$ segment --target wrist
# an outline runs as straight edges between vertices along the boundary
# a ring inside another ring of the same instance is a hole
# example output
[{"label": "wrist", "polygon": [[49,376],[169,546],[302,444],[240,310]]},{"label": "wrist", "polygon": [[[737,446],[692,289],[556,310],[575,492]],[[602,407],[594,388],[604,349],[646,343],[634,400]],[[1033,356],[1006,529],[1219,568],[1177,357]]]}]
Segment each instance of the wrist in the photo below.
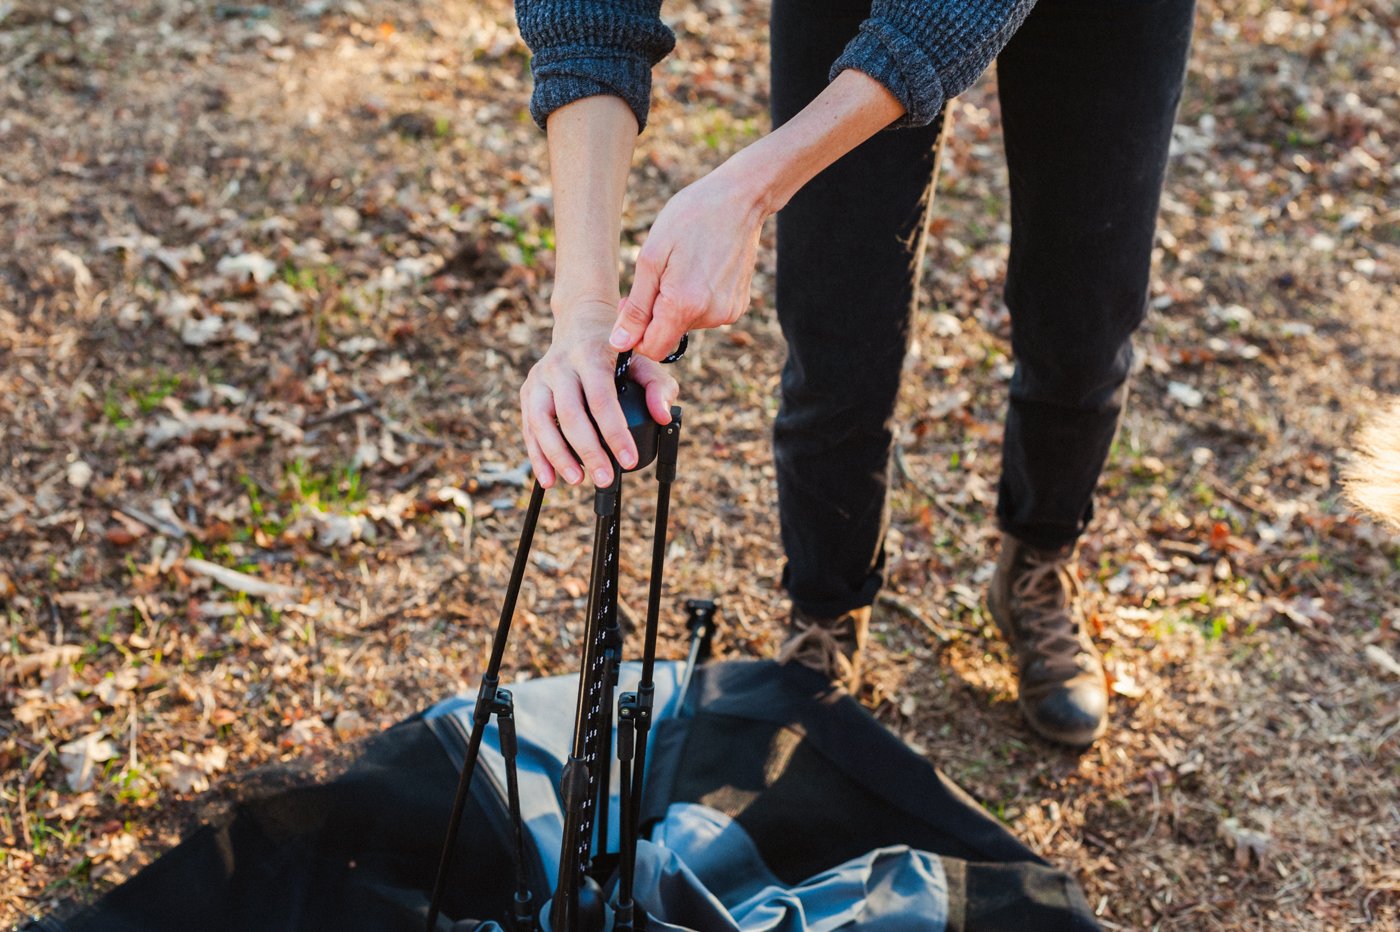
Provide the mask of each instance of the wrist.
[{"label": "wrist", "polygon": [[617,285],[575,286],[566,285],[556,281],[549,300],[549,305],[556,322],[571,319],[580,315],[589,316],[600,313],[605,309],[615,317],[621,298]]},{"label": "wrist", "polygon": [[715,171],[714,175],[725,184],[730,198],[742,210],[757,213],[761,221],[774,214],[785,204],[791,193],[786,191],[783,183],[784,169],[781,146],[774,144],[772,134],[735,153]]},{"label": "wrist", "polygon": [[552,336],[554,342],[575,342],[581,335],[590,335],[606,343],[616,317],[620,297],[613,297],[611,301],[601,298],[584,298],[556,306],[552,306],[554,321]]},{"label": "wrist", "polygon": [[739,152],[719,169],[731,174],[740,196],[755,205],[765,217],[779,211],[811,178],[904,113],[903,105],[885,87],[864,73],[848,69],[840,74],[822,94],[791,120]]}]

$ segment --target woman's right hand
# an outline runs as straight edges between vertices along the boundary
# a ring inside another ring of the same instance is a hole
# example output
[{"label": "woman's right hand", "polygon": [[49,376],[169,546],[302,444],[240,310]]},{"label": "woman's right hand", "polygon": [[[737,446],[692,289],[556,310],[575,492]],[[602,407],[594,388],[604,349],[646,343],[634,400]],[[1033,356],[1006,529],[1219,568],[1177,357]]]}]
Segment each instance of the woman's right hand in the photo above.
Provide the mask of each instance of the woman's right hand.
[{"label": "woman's right hand", "polygon": [[[590,299],[556,310],[552,342],[546,353],[532,368],[520,390],[522,430],[532,468],[543,487],[550,488],[559,476],[570,484],[579,484],[587,474],[597,486],[607,486],[614,480],[608,449],[625,470],[637,463],[637,452],[618,401],[614,379],[618,353],[608,342],[618,311],[616,302]],[[678,396],[678,383],[654,360],[634,354],[627,376],[644,388],[649,413],[658,424],[670,423],[670,408]]]}]

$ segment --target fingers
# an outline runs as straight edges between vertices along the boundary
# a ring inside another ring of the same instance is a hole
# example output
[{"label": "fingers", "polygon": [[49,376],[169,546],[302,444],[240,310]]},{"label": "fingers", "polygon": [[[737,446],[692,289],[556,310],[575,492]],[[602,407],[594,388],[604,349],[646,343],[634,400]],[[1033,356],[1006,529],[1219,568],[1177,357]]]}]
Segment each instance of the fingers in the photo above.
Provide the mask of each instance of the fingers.
[{"label": "fingers", "polygon": [[[614,381],[608,372],[590,372],[583,375],[583,390],[588,409],[607,446],[624,469],[629,469],[637,464],[637,456],[635,445],[619,403]],[[611,466],[604,452],[602,466],[595,467],[590,463],[595,481],[600,485],[609,484],[612,480]]]},{"label": "fingers", "polygon": [[544,455],[528,426],[527,424],[522,431],[532,471],[536,478],[544,488],[551,488],[556,480],[556,475],[552,466]]},{"label": "fingers", "polygon": [[556,476],[562,476],[567,483],[576,484],[583,480],[583,472],[568,445],[555,419],[557,397],[549,385],[531,378],[526,383],[521,392],[522,415],[528,454],[537,476],[546,489],[552,485]]},{"label": "fingers", "polygon": [[644,388],[649,413],[656,422],[663,425],[671,421],[671,406],[675,404],[679,391],[678,383],[660,363],[642,356],[636,356],[629,371],[630,377]]},{"label": "fingers", "polygon": [[674,351],[691,323],[695,322],[700,313],[688,313],[680,302],[663,293],[655,300],[651,323],[641,341],[635,348],[636,353],[657,360],[662,359]]},{"label": "fingers", "polygon": [[582,395],[576,389],[572,394],[556,393],[555,402],[560,428],[566,441],[583,464],[584,469],[595,484],[605,486],[612,482],[612,468],[607,454],[604,450],[584,406]]},{"label": "fingers", "polygon": [[656,300],[665,266],[665,257],[659,258],[647,252],[645,245],[636,264],[636,274],[631,291],[619,306],[619,314],[609,341],[614,350],[623,351],[634,348],[646,332],[653,316],[653,306]]}]

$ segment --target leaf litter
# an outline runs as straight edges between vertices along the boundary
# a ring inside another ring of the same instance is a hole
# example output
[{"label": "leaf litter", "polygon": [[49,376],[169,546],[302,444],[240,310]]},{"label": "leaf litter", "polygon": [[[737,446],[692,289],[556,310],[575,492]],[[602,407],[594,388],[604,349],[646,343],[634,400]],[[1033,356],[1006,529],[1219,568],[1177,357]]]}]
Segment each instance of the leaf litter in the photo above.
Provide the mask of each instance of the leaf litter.
[{"label": "leaf litter", "polygon": [[[257,8],[257,15],[160,1],[55,7],[25,0],[0,5],[0,225],[0,451],[0,923],[44,912],[68,894],[93,895],[156,857],[199,812],[193,796],[257,765],[343,747],[476,680],[512,557],[528,484],[516,431],[515,389],[548,340],[553,247],[544,142],[527,117],[528,60],[506,3],[319,2]],[[1108,929],[1396,928],[1400,923],[1400,677],[1396,677],[1400,558],[1394,531],[1350,509],[1338,492],[1357,426],[1400,389],[1400,244],[1395,206],[1395,11],[1378,2],[1203,5],[1175,145],[1133,395],[1081,556],[1115,696],[1109,738],[1080,756],[1038,744],[1018,721],[1009,658],[981,604],[991,559],[1001,415],[1012,364],[1000,289],[1009,241],[994,75],[955,101],[903,397],[887,573],[864,701],[884,723],[977,795],[1042,855],[1075,871]],[[725,656],[771,656],[784,617],[769,436],[783,352],[772,305],[772,230],[767,230],[749,314],[724,337],[706,336],[678,369],[688,430],[672,517],[668,591],[722,599]],[[658,71],[652,128],[641,138],[624,230],[630,257],[664,199],[766,129],[766,5],[747,0],[667,6],[680,42]],[[570,670],[581,629],[590,531],[585,493],[551,492],[506,672],[529,677]],[[650,507],[639,492],[625,550],[624,594],[643,591]],[[664,617],[664,648],[678,657],[685,633],[675,609]]]}]

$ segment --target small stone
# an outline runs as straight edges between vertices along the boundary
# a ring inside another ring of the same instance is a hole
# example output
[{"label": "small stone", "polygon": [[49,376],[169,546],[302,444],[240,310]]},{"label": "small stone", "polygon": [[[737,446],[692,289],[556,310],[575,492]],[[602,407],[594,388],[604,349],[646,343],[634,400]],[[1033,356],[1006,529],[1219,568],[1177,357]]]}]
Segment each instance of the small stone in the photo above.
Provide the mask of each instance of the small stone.
[{"label": "small stone", "polygon": [[332,727],[335,734],[341,741],[349,741],[369,733],[370,726],[367,720],[359,713],[353,710],[344,710],[337,714]]},{"label": "small stone", "polygon": [[93,477],[93,468],[83,460],[77,460],[69,465],[66,476],[68,484],[78,489],[84,489],[89,485]]}]

